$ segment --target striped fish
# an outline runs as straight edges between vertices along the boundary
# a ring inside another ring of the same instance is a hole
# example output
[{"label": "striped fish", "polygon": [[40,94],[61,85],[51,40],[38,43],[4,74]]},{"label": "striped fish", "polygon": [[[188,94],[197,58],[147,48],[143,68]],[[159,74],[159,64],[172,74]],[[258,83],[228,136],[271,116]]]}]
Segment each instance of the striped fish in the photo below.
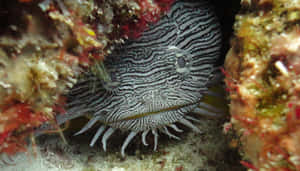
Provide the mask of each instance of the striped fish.
[{"label": "striped fish", "polygon": [[122,145],[121,152],[123,157],[125,154],[125,150],[130,141],[138,134],[141,135],[143,144],[147,146],[146,137],[150,131],[154,136],[154,151],[157,147],[158,135],[158,131],[166,134],[173,138],[180,139],[169,131],[169,129],[179,132],[183,132],[175,124],[180,123],[189,127],[195,131],[200,132],[198,128],[191,122],[195,119],[186,114],[190,112],[203,112],[202,106],[208,106],[200,102],[204,94],[208,91],[207,87],[210,83],[216,68],[216,63],[220,55],[221,43],[221,36],[220,25],[212,8],[207,0],[190,1],[175,1],[168,13],[156,23],[143,32],[140,38],[127,41],[123,46],[116,49],[107,59],[104,63],[111,77],[111,82],[103,82],[96,76],[91,73],[87,74],[73,87],[68,95],[68,111],[66,115],[57,116],[58,123],[62,123],[73,118],[88,114],[92,116],[90,120],[76,135],[83,133],[93,126],[98,121],[102,124],[92,139],[90,146],[94,145],[98,138],[102,135],[102,139],[103,149],[106,150],[106,144],[107,140],[117,129],[124,130],[128,130],[129,134]]}]

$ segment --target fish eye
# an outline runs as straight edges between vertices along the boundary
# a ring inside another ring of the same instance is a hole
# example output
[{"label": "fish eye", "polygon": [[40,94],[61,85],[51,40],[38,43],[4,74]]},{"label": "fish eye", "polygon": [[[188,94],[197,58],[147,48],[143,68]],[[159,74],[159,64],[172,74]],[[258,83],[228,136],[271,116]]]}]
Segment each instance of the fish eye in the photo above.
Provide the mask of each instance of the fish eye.
[{"label": "fish eye", "polygon": [[182,57],[178,57],[177,59],[177,63],[179,67],[180,68],[181,68],[185,67],[186,63],[185,59]]}]

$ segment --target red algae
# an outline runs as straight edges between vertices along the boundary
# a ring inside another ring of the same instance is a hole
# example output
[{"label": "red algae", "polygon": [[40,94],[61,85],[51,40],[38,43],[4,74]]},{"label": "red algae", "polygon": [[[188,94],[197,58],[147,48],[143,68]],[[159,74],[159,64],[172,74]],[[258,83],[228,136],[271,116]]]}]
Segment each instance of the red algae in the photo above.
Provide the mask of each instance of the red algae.
[{"label": "red algae", "polygon": [[[24,147],[26,135],[30,134],[29,130],[34,130],[32,129],[41,125],[41,124],[50,119],[41,113],[33,113],[28,104],[20,103],[18,103],[6,108],[0,113],[0,126],[1,130],[0,139],[0,153],[4,152],[8,154],[16,154],[14,153],[21,151],[19,150],[24,151],[25,147]],[[12,134],[16,134],[13,137]]]},{"label": "red algae", "polygon": [[139,17],[137,22],[135,22],[122,26],[124,36],[135,39],[139,37],[142,32],[147,28],[149,24],[153,24],[158,21],[161,16],[162,15],[167,12],[174,1],[175,0],[137,0],[138,5],[139,3],[140,9],[138,15]]}]

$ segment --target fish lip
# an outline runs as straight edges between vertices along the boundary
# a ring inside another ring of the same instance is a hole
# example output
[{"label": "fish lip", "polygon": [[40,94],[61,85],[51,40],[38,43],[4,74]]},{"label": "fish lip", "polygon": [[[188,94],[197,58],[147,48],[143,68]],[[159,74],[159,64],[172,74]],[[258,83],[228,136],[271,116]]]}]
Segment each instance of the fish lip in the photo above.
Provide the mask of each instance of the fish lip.
[{"label": "fish lip", "polygon": [[[114,123],[123,121],[127,121],[141,118],[148,116],[155,115],[165,112],[174,111],[184,108],[192,107],[194,108],[198,102],[197,100],[197,102],[184,104],[183,105],[173,106],[168,108],[164,108],[159,110],[151,111],[150,112],[134,114],[135,115],[125,117],[112,122],[106,122],[106,124]],[[192,109],[191,110],[192,112]]]}]

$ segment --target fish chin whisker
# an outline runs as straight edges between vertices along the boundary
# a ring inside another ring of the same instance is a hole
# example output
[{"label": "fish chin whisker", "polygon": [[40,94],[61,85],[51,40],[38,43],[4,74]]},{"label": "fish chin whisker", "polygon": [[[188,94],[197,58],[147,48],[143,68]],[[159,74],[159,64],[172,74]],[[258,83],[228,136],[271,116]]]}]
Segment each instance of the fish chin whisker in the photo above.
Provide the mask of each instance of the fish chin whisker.
[{"label": "fish chin whisker", "polygon": [[198,127],[193,124],[193,123],[188,120],[184,118],[183,118],[178,121],[178,122],[190,128],[195,132],[200,133],[202,133]]},{"label": "fish chin whisker", "polygon": [[[106,151],[107,149],[107,141],[111,135],[115,132],[116,129],[111,127],[106,130],[108,131],[103,131],[109,126],[102,125],[97,131],[92,140],[90,144],[91,147],[94,146],[94,145],[101,135],[102,134],[104,133],[102,140],[103,150]],[[147,146],[149,145],[146,141],[146,137],[150,130],[154,136],[154,144],[153,151],[155,151],[157,150],[158,140],[158,134],[156,130],[157,129],[147,129],[149,130],[142,131],[141,137],[143,145]],[[130,132],[124,141],[122,145],[121,150],[120,152],[122,157],[125,157],[125,151],[129,144],[132,140],[139,132],[140,131],[130,131]],[[165,129],[160,131],[163,132],[173,138],[178,139],[180,138],[178,137],[177,137],[169,132],[166,128],[166,127],[163,128]]]},{"label": "fish chin whisker", "polygon": [[97,116],[93,118],[89,120],[89,121],[81,130],[74,134],[74,136],[81,134],[85,132],[93,126],[101,117],[99,116]]},{"label": "fish chin whisker", "polygon": [[192,112],[199,115],[206,117],[219,117],[224,115],[224,112],[220,111],[218,112],[209,110],[209,109],[202,107],[204,108],[200,107],[196,107]]},{"label": "fish chin whisker", "polygon": [[131,131],[130,133],[125,140],[121,148],[121,153],[122,157],[125,157],[125,150],[128,145],[132,139],[136,136],[137,132]]},{"label": "fish chin whisker", "polygon": [[148,135],[149,130],[145,130],[144,132],[143,130],[142,137],[142,143],[146,146],[150,145],[148,143],[147,145],[146,139],[147,133]]},{"label": "fish chin whisker", "polygon": [[185,116],[185,118],[191,121],[193,121],[197,123],[199,123],[204,122],[200,120],[191,116]]},{"label": "fish chin whisker", "polygon": [[[159,128],[154,128],[141,131],[130,131],[130,132],[122,144],[120,152],[122,157],[125,157],[125,151],[129,144],[137,134],[141,135],[141,140],[144,146],[150,145],[146,142],[146,138],[149,132],[150,132],[150,130],[154,137],[154,140],[153,151],[156,151],[158,146],[158,138],[159,136],[158,131],[168,136],[177,140],[180,140],[180,137],[177,136],[172,133],[169,129],[171,129],[176,132],[180,133],[184,131],[177,127],[175,123],[171,123],[173,124],[166,125]],[[116,131],[116,128],[113,128],[105,125],[101,125],[98,129],[96,133],[93,137],[90,143],[91,148],[96,142],[103,133],[103,135],[101,141],[102,142],[103,150],[106,151],[107,149],[107,141],[112,134]],[[191,122],[190,121],[200,122],[199,120],[190,116],[185,116],[185,117],[178,121],[180,123],[190,128],[194,131],[200,133],[202,133],[201,132],[198,127],[197,127]],[[86,128],[90,126],[89,122],[82,130],[87,130]],[[78,135],[79,134],[83,131],[79,131]],[[106,131],[104,129],[108,128]]]},{"label": "fish chin whisker", "polygon": [[114,133],[115,129],[113,128],[109,128],[104,134],[102,138],[102,140],[103,150],[106,151],[107,141],[110,136]]},{"label": "fish chin whisker", "polygon": [[166,126],[163,126],[160,130],[161,132],[167,135],[171,138],[173,138],[179,140],[181,139],[170,132],[169,131]]},{"label": "fish chin whisker", "polygon": [[184,131],[180,129],[174,124],[169,124],[171,125],[167,125],[177,132],[181,133],[182,132]]},{"label": "fish chin whisker", "polygon": [[92,139],[92,140],[90,144],[91,147],[94,146],[94,145],[98,139],[104,131],[106,127],[107,126],[102,125],[97,131],[93,138]]},{"label": "fish chin whisker", "polygon": [[157,149],[158,138],[158,134],[156,130],[157,129],[153,129],[151,130],[153,135],[154,135],[154,146],[153,151],[156,151]]},{"label": "fish chin whisker", "polygon": [[204,108],[213,112],[220,113],[223,111],[214,106],[210,104],[204,102],[200,102],[198,106],[202,108]]}]

